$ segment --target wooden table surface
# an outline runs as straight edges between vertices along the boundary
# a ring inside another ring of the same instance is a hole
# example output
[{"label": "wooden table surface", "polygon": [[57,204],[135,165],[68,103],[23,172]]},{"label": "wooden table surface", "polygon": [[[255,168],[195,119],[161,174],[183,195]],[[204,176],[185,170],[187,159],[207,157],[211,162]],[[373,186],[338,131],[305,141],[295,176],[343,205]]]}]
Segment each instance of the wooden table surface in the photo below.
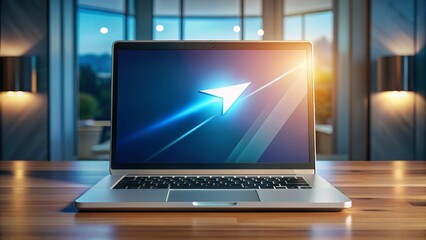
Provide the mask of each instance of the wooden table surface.
[{"label": "wooden table surface", "polygon": [[108,173],[108,163],[83,161],[41,162],[13,161],[15,162],[0,162],[0,239],[121,239],[125,238],[146,239],[158,238],[169,239],[221,239],[225,238],[236,239],[249,239],[253,238],[276,239],[308,238],[313,239],[426,239],[426,161],[362,162],[318,162],[318,172],[353,200],[353,208],[339,212],[97,212],[78,212],[72,203],[76,198]]}]

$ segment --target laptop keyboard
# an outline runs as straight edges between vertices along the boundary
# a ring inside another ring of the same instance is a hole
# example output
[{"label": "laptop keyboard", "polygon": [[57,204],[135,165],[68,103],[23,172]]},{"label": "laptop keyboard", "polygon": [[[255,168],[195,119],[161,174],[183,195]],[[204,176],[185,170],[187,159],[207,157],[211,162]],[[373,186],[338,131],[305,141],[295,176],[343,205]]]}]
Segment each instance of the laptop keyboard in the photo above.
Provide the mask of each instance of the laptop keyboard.
[{"label": "laptop keyboard", "polygon": [[311,187],[302,177],[290,176],[271,177],[261,176],[254,177],[252,176],[186,176],[182,177],[178,176],[150,176],[146,177],[130,176],[126,176],[119,181],[112,189],[311,189]]}]

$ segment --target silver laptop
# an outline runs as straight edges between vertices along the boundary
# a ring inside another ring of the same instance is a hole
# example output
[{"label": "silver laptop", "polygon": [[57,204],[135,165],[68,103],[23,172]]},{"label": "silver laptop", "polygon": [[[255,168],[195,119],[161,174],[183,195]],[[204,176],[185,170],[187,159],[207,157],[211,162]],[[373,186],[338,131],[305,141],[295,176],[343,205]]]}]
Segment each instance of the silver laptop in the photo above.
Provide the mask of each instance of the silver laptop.
[{"label": "silver laptop", "polygon": [[339,210],[351,207],[351,200],[318,175],[315,168],[315,147],[312,44],[308,42],[189,42],[120,41],[113,44],[112,116],[110,174],[104,178],[75,201],[77,208],[84,210],[293,210]]}]

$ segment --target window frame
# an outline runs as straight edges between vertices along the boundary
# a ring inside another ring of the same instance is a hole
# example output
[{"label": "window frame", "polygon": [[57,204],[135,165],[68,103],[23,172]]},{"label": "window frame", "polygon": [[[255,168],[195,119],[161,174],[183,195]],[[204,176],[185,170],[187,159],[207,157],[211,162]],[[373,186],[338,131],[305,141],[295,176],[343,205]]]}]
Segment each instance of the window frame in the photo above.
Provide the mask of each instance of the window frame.
[{"label": "window frame", "polygon": [[[185,0],[179,0],[179,15],[155,15],[152,11],[152,24],[154,22],[154,18],[158,17],[163,18],[179,18],[179,39],[175,40],[187,40],[184,33],[185,27],[185,19],[189,19],[193,18],[200,19],[214,19],[235,18],[239,18],[240,24],[239,40],[245,40],[245,18],[262,18],[262,29],[263,27],[263,15],[258,16],[252,15],[245,15],[245,0],[239,0],[240,9],[239,10],[240,14],[235,16],[223,15],[224,16],[216,15],[212,15],[190,16],[185,16],[184,12],[184,8]],[[152,25],[152,40],[155,40],[153,36],[154,36],[155,26]],[[262,36],[260,40],[264,40]]]}]

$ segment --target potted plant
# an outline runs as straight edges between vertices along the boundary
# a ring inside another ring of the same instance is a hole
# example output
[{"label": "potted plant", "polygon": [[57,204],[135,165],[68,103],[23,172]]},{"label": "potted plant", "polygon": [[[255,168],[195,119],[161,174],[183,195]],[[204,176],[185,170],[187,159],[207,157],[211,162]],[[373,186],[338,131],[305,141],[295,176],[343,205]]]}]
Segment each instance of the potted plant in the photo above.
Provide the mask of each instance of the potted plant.
[{"label": "potted plant", "polygon": [[79,115],[78,138],[78,159],[94,159],[95,157],[92,152],[91,147],[99,143],[102,131],[102,127],[96,125],[95,117],[98,106],[98,102],[96,98],[92,95],[87,93],[80,93],[79,98]]}]

